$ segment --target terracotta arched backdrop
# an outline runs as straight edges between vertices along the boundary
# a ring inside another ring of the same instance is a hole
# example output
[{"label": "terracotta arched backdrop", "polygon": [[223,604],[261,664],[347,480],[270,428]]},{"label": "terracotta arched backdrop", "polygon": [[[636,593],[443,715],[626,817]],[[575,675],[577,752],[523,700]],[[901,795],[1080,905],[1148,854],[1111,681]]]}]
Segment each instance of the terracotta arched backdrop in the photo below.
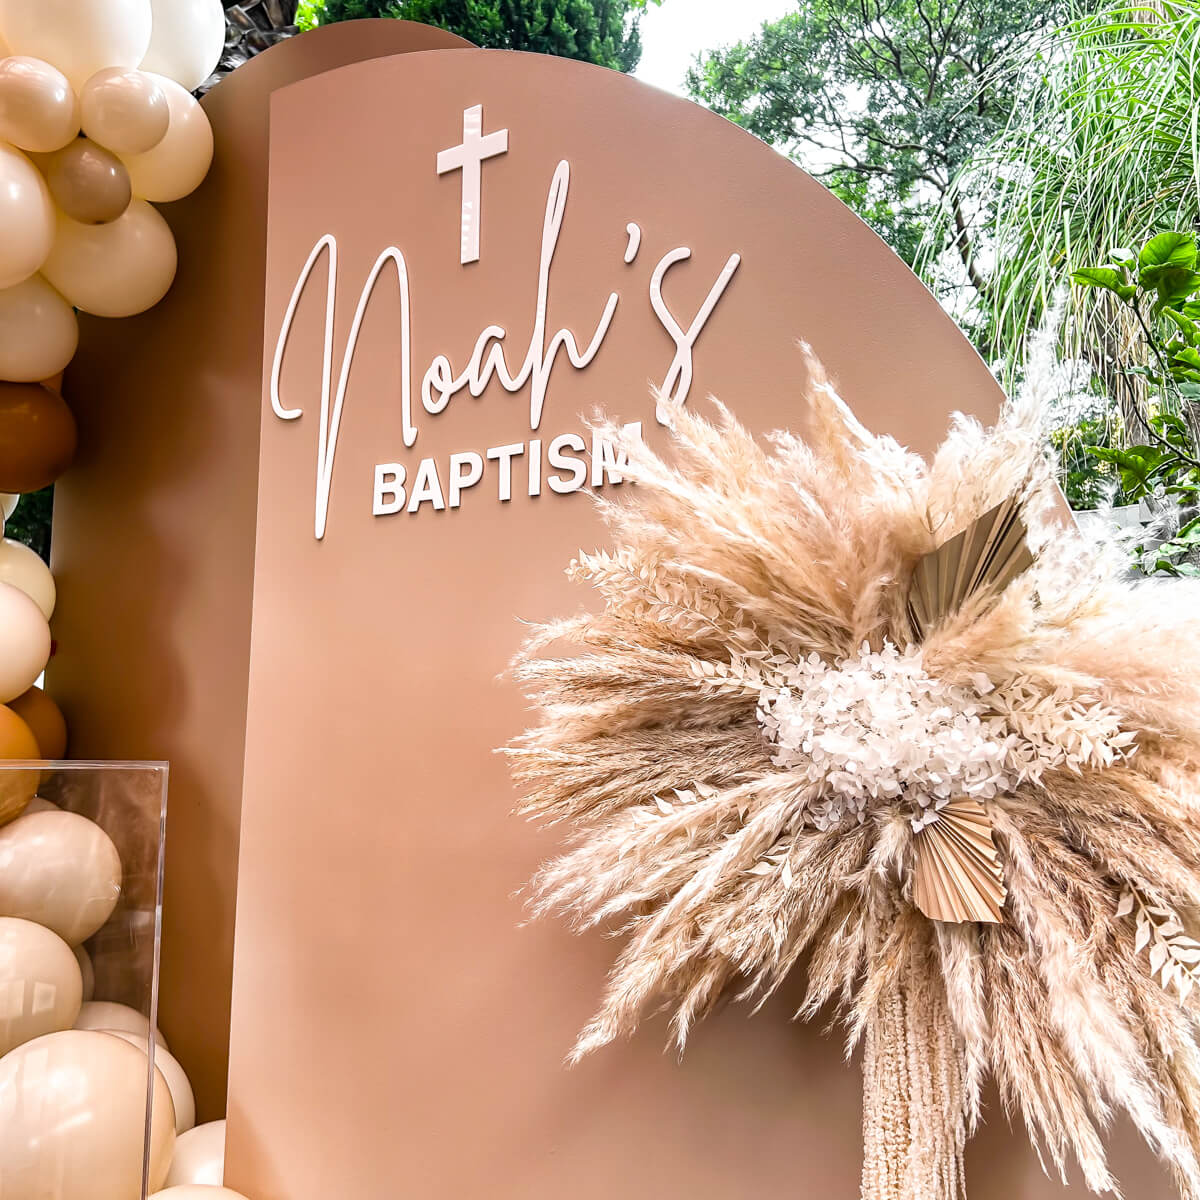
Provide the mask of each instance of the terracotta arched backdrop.
[{"label": "terracotta arched backdrop", "polygon": [[[659,1028],[567,1072],[561,1058],[594,1004],[615,944],[523,924],[517,889],[555,840],[513,819],[505,765],[493,752],[527,721],[517,690],[497,677],[522,638],[518,617],[542,618],[585,602],[560,575],[576,548],[602,537],[587,498],[568,489],[581,468],[609,489],[622,487],[575,448],[584,413],[600,406],[662,443],[647,385],[666,383],[696,406],[715,392],[757,431],[802,426],[795,338],[811,341],[866,424],[929,451],[955,408],[991,418],[1000,397],[983,364],[925,290],[864,225],[791,164],[719,118],[619,75],[563,60],[464,49],[404,54],[326,72],[360,34],[336,27],[296,40],[313,77],[273,93],[269,217],[262,208],[262,160],[219,160],[214,177],[258,173],[238,212],[199,199],[187,209],[177,290],[117,345],[88,333],[85,466],[67,478],[57,556],[65,587],[80,598],[59,623],[64,694],[86,751],[172,757],[174,926],[168,913],[166,1032],[176,1045],[204,1005],[220,1007],[237,810],[242,816],[226,1183],[262,1200],[316,1200],[330,1195],[541,1198],[855,1196],[860,1162],[858,1078],[834,1041],[789,1022],[798,988],[752,1018],[732,1007],[700,1031],[682,1066],[663,1053]],[[1062,1196],[993,1107],[971,1158],[973,1199]],[[319,461],[329,235],[337,242],[331,394],[368,272],[381,271],[362,319],[331,460]],[[1167,1184],[1139,1151],[1116,1148],[1117,1169],[1140,1197],[1167,1197]],[[292,321],[273,399],[270,371],[298,274],[319,246]],[[540,415],[519,369],[531,344],[530,371],[548,381]],[[560,329],[575,335],[577,368],[562,349],[547,372],[548,347]],[[495,376],[497,344],[515,381],[507,390]],[[375,54],[374,28],[342,60]],[[689,356],[686,332],[710,299]],[[475,397],[463,372],[477,346]],[[257,537],[245,531],[257,498]]]}]

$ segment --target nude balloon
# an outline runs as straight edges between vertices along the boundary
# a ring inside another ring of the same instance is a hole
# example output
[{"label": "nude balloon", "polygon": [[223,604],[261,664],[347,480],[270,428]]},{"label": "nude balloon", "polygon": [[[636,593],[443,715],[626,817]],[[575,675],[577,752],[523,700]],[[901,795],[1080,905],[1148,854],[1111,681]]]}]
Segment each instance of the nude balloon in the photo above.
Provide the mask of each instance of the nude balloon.
[{"label": "nude balloon", "polygon": [[82,977],[79,965],[70,947],[53,932],[37,924],[21,919],[0,917],[0,1057],[24,1043],[42,1035],[72,1028],[82,1001]]},{"label": "nude balloon", "polygon": [[213,154],[213,135],[207,116],[191,94],[169,78],[153,73],[153,78],[165,92],[170,112],[170,124],[166,135],[158,145],[144,154],[121,156],[128,168],[134,195],[157,202],[175,201],[191,193],[203,180],[210,166]]},{"label": "nude balloon", "polygon": [[202,1185],[183,1185],[170,1187],[165,1190],[151,1194],[151,1200],[248,1200],[243,1194],[227,1188]]},{"label": "nude balloon", "polygon": [[[103,1033],[71,1030],[49,1034],[25,1043],[0,1060],[0,1161],[3,1165],[4,1197],[52,1200],[138,1200],[141,1196],[148,1072],[146,1055],[122,1040]],[[152,1191],[162,1187],[176,1138],[171,1096],[160,1074],[153,1078],[149,1184]]]},{"label": "nude balloon", "polygon": [[226,1122],[222,1120],[199,1125],[178,1137],[174,1156],[165,1184],[168,1189],[180,1185],[223,1185],[226,1130]]},{"label": "nude balloon", "polygon": [[8,707],[26,722],[36,739],[40,752],[39,757],[49,760],[61,759],[65,757],[67,742],[67,729],[64,717],[58,705],[40,687],[34,686],[9,702]]},{"label": "nude balloon", "polygon": [[38,554],[26,545],[9,538],[0,539],[0,582],[7,583],[20,589],[34,601],[48,622],[52,615],[56,599],[56,586],[51,572]]},{"label": "nude balloon", "polygon": [[[161,1071],[171,1093],[176,1119],[176,1133],[182,1134],[195,1126],[195,1105],[193,1089],[181,1065],[164,1046],[156,1045],[154,1060],[156,1070]],[[119,1037],[147,1053],[149,1042],[144,1035],[115,1030],[105,1030],[113,1036]]]},{"label": "nude balloon", "polygon": [[82,999],[84,1003],[93,999],[95,987],[95,976],[94,967],[90,955],[84,946],[80,945],[73,948],[73,952],[80,968],[82,980]]},{"label": "nude balloon", "polygon": [[[149,1018],[131,1006],[115,1002],[94,1000],[83,1004],[75,1022],[75,1028],[127,1033],[148,1036],[150,1031]],[[166,1043],[160,1031],[156,1028],[154,1034],[155,1043],[166,1049]]]},{"label": "nude balloon", "polygon": [[0,0],[0,26],[13,54],[33,56],[52,63],[79,89],[99,68],[114,66],[136,67],[144,56],[150,42],[152,23],[150,0]]},{"label": "nude balloon", "polygon": [[27,56],[11,56],[0,61],[0,141],[7,141],[25,151],[47,152],[59,149],[76,136],[80,128],[79,105],[74,91],[66,77],[50,63]]},{"label": "nude balloon", "polygon": [[0,489],[12,493],[36,492],[52,483],[72,461],[76,447],[77,433],[73,415],[60,396],[37,384],[0,381]]},{"label": "nude balloon", "polygon": [[64,369],[74,355],[78,344],[78,323],[72,307],[42,276],[35,274],[24,281],[0,291],[0,381],[35,382],[52,377]]},{"label": "nude balloon", "polygon": [[43,267],[43,274],[75,307],[101,317],[128,317],[152,307],[166,294],[174,278],[177,262],[175,240],[165,220],[147,202],[135,198],[119,219],[103,225],[83,225],[59,213],[54,248]]},{"label": "nude balloon", "polygon": [[73,947],[86,940],[106,922],[119,900],[122,876],[120,860],[113,842],[98,825],[77,814],[66,812],[39,812],[21,816],[0,828],[0,915],[20,917],[49,927]]},{"label": "nude balloon", "polygon": [[0,143],[0,288],[12,287],[33,275],[49,255],[55,234],[54,211],[49,192],[38,170],[27,157],[11,145]]},{"label": "nude balloon", "polygon": [[0,582],[0,704],[4,704],[27,690],[42,673],[50,656],[51,644],[50,630],[42,611],[26,593],[10,584]]},{"label": "nude balloon", "polygon": [[216,67],[223,52],[226,32],[224,8],[220,0],[152,0],[153,18],[151,42],[141,69],[168,77],[190,91],[198,87]]},{"label": "nude balloon", "polygon": [[103,224],[116,220],[128,207],[133,194],[127,169],[115,154],[87,138],[78,138],[51,155],[38,156],[36,160],[53,200],[60,210],[73,220],[85,225]]},{"label": "nude balloon", "polygon": [[95,142],[118,154],[140,154],[150,150],[161,142],[169,127],[170,111],[165,92],[149,74],[137,70],[108,68],[98,72],[88,80],[80,96],[81,125],[84,133]]}]

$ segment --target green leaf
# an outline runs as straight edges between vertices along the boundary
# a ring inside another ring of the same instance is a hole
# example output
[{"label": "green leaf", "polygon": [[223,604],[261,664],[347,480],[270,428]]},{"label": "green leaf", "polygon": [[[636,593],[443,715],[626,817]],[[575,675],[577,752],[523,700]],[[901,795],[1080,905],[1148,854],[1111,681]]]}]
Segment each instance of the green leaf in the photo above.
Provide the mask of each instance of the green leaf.
[{"label": "green leaf", "polygon": [[1080,286],[1102,288],[1116,294],[1123,300],[1128,300],[1136,294],[1136,289],[1129,283],[1127,274],[1124,270],[1109,266],[1085,268],[1072,272],[1071,279]]},{"label": "green leaf", "polygon": [[1197,261],[1197,249],[1195,240],[1192,235],[1179,232],[1164,232],[1154,237],[1144,245],[1138,257],[1139,268],[1142,272],[1167,268],[1181,268],[1188,271],[1194,271]]},{"label": "green leaf", "polygon": [[1193,345],[1200,341],[1200,326],[1191,318],[1184,313],[1165,305],[1161,311],[1186,337],[1190,339]]}]

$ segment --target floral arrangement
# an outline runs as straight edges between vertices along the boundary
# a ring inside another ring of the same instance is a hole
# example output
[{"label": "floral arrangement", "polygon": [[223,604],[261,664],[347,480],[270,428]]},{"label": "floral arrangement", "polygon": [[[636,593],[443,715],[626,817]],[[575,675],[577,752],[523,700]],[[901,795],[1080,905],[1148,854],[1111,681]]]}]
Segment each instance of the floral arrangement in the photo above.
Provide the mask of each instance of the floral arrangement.
[{"label": "floral arrangement", "polygon": [[988,430],[960,417],[930,463],[862,427],[810,360],[806,439],[778,433],[764,449],[722,408],[713,422],[677,409],[669,460],[630,440],[630,498],[601,504],[615,547],[578,557],[568,573],[599,591],[603,608],[536,628],[515,668],[543,719],[507,749],[528,816],[572,826],[572,841],[533,880],[534,912],[564,916],[577,931],[602,926],[626,937],[598,1011],[572,1052],[575,1059],[635,1030],[644,1014],[666,1007],[680,1049],[697,1021],[727,997],[760,1003],[794,971],[806,971],[805,1019],[835,1004],[864,1065],[864,1200],[953,1200],[964,1193],[963,1152],[989,1075],[1063,1180],[1072,1157],[1094,1192],[1115,1191],[1099,1131],[1122,1109],[1173,1171],[1182,1196],[1200,1197],[1200,1054],[1195,1037],[1200,953],[1187,917],[1200,902],[1200,656],[1190,584],[1129,584],[1120,557],[1083,541],[1063,514],[1043,445],[1036,388]]}]

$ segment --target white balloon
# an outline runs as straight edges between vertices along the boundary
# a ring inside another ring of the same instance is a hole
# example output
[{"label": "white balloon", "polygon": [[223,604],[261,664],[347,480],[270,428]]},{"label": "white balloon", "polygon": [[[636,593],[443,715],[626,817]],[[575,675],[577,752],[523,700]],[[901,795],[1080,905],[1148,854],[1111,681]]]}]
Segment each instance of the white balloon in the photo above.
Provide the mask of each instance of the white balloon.
[{"label": "white balloon", "polygon": [[[182,1134],[195,1126],[195,1105],[193,1089],[181,1065],[164,1046],[155,1046],[155,1069],[161,1072],[170,1091],[174,1105],[176,1120],[176,1133]],[[120,1038],[148,1053],[148,1040],[145,1036],[118,1030],[106,1030],[109,1034]]]},{"label": "white balloon", "polygon": [[0,0],[0,26],[13,54],[32,56],[51,63],[70,79],[77,91],[96,70],[112,66],[136,67],[145,55],[151,39],[152,15],[150,0]]},{"label": "white balloon", "polygon": [[81,1006],[82,980],[78,964],[69,946],[53,932],[35,923],[20,919],[0,917],[0,1057],[35,1037],[71,1028]]},{"label": "white balloon", "polygon": [[9,288],[27,279],[37,271],[50,253],[54,238],[54,207],[47,187],[39,171],[27,157],[9,144],[0,142],[0,288]]},{"label": "white balloon", "polygon": [[51,636],[48,623],[35,602],[19,588],[0,582],[0,703],[6,703],[28,690],[42,673],[50,656]]},{"label": "white balloon", "polygon": [[[82,1005],[73,1028],[109,1032],[131,1033],[148,1037],[150,1029],[149,1018],[130,1006],[114,1002],[93,1000]],[[156,1027],[154,1034],[156,1044],[166,1049],[166,1041]]]},{"label": "white balloon", "polygon": [[170,202],[190,194],[203,180],[211,164],[213,153],[213,134],[207,115],[192,95],[168,77],[149,72],[166,94],[171,118],[164,138],[152,149],[141,154],[120,156],[128,171],[134,195],[155,202]]},{"label": "white balloon", "polygon": [[78,323],[72,307],[42,276],[36,274],[15,285],[0,291],[0,380],[23,382],[38,382],[52,378],[64,369],[74,355],[78,341]]},{"label": "white balloon", "polygon": [[0,581],[19,588],[37,604],[48,622],[51,617],[56,603],[56,587],[52,574],[39,555],[29,547],[12,539],[5,538],[0,541]]},{"label": "white balloon", "polygon": [[226,1122],[221,1120],[200,1125],[179,1136],[176,1144],[174,1157],[164,1185],[169,1189],[179,1185],[223,1185],[226,1130]]},{"label": "white balloon", "polygon": [[194,90],[213,72],[223,51],[226,32],[224,10],[221,0],[152,0],[153,22],[150,46],[141,64],[141,69],[171,78],[189,91]]},{"label": "white balloon", "polygon": [[[86,1003],[93,999],[95,987],[95,976],[94,967],[89,953],[83,945],[78,945],[72,949],[80,968],[82,981],[82,1001]],[[39,802],[41,798],[36,797],[26,810],[26,815],[33,810],[33,805]]]},{"label": "white balloon", "polygon": [[244,1194],[222,1187],[207,1185],[182,1185],[171,1187],[165,1190],[151,1194],[150,1200],[247,1200]]}]

